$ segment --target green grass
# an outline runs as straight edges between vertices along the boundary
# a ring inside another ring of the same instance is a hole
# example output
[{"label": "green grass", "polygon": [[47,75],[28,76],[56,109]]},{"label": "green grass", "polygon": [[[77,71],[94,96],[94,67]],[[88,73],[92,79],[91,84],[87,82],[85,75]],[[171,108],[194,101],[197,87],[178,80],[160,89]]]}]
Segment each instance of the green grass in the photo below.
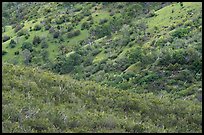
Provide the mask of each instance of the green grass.
[{"label": "green grass", "polygon": [[[176,3],[165,7],[155,12],[157,15],[157,16],[149,18],[145,18],[146,21],[149,28],[149,29],[147,30],[152,32],[155,26],[158,27],[158,31],[160,31],[165,30],[161,27],[166,26],[171,26],[173,24],[177,24],[182,23],[183,20],[188,19],[186,20],[190,19],[190,17],[187,13],[187,11],[194,10],[193,13],[197,15],[202,7],[200,6],[202,6],[200,2],[183,2],[183,10],[179,3]],[[172,11],[172,10],[174,10],[173,14]],[[173,19],[170,19],[171,18]],[[174,22],[176,23],[173,23]]]},{"label": "green grass", "polygon": [[93,63],[97,63],[105,59],[106,57],[107,59],[106,53],[105,55],[104,51],[101,52],[97,55],[96,56],[93,61]]}]

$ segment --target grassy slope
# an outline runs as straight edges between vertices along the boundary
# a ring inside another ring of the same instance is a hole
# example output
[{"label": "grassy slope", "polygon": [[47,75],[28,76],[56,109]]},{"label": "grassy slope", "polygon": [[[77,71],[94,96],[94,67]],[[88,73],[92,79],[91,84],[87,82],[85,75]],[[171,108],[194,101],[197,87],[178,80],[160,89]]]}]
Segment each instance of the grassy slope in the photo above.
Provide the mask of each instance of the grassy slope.
[{"label": "grassy slope", "polygon": [[102,87],[94,82],[78,81],[74,80],[68,76],[58,75],[35,68],[16,66],[3,63],[3,83],[2,93],[3,97],[2,102],[2,128],[3,132],[202,132],[202,116],[201,103],[170,98],[168,94],[164,93],[160,97],[155,96],[151,93],[141,94],[137,94],[125,91],[114,89],[110,87]]}]

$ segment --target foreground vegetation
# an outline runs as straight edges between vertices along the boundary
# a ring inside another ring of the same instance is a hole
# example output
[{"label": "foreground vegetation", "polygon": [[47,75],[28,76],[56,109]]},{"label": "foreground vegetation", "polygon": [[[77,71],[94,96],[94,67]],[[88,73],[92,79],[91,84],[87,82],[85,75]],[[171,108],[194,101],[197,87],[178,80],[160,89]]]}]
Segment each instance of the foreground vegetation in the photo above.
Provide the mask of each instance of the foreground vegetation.
[{"label": "foreground vegetation", "polygon": [[189,132],[202,132],[202,108],[200,102],[172,98],[169,94],[163,92],[160,96],[156,96],[152,93],[138,94],[132,92],[124,91],[108,87],[102,87],[101,85],[88,81],[77,81],[68,76],[59,75],[39,69],[13,65],[4,63],[2,75],[3,79],[2,96],[3,94],[2,105],[2,128],[3,132],[86,132],[152,132],[172,132],[176,133]]},{"label": "foreground vegetation", "polygon": [[3,2],[2,19],[2,49],[3,71],[2,76],[3,82],[2,119],[2,126],[3,132],[101,132],[134,132],[138,133],[151,132],[164,132],[181,133],[202,132],[202,34],[202,2],[196,2],[83,2]]}]

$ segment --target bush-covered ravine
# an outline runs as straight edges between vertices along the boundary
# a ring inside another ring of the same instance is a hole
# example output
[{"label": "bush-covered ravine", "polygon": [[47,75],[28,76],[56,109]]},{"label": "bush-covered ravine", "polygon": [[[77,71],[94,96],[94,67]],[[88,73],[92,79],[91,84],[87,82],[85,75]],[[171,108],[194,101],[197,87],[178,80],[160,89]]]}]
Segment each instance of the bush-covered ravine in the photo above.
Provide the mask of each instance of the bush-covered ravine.
[{"label": "bush-covered ravine", "polygon": [[91,81],[77,81],[66,75],[59,75],[46,71],[37,68],[33,68],[3,63],[2,82],[2,93],[3,97],[2,102],[2,128],[3,132],[54,132],[58,133],[71,132],[133,132],[138,133],[145,132],[149,133],[158,132],[168,133],[172,132],[176,133],[197,132],[202,132],[202,110],[201,103],[197,101],[184,100],[180,99],[175,99],[169,94],[164,92],[157,96],[152,93],[137,94],[133,92],[125,91],[103,86]]}]

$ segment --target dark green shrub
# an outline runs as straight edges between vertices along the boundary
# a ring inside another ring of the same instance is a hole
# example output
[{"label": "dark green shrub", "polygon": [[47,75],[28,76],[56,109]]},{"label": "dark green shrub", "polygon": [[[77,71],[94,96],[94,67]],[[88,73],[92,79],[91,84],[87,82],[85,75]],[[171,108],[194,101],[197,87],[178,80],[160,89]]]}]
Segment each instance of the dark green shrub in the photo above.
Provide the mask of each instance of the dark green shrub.
[{"label": "dark green shrub", "polygon": [[65,22],[64,18],[60,17],[60,18],[56,20],[56,24],[61,24]]},{"label": "dark green shrub", "polygon": [[2,50],[2,56],[7,54],[8,52],[4,50]]},{"label": "dark green shrub", "polygon": [[150,17],[148,18],[153,17],[158,15],[154,12],[156,11],[150,11],[152,12],[148,13],[147,17]]},{"label": "dark green shrub", "polygon": [[48,48],[48,45],[46,41],[44,39],[41,43],[41,47],[42,49],[47,48]]},{"label": "dark green shrub", "polygon": [[14,55],[19,55],[19,51],[15,51],[17,52],[14,52]]},{"label": "dark green shrub", "polygon": [[14,48],[16,45],[16,43],[12,38],[9,44],[9,47],[12,48]]},{"label": "dark green shrub", "polygon": [[83,24],[82,22],[81,29],[82,30],[91,28],[90,27],[90,26],[88,22],[84,22]]},{"label": "dark green shrub", "polygon": [[67,28],[67,32],[71,32],[69,31],[73,30],[73,26],[72,25],[68,25]]},{"label": "dark green shrub", "polygon": [[33,39],[33,45],[37,45],[40,44],[41,40],[39,36],[35,36]]},{"label": "dark green shrub", "polygon": [[2,39],[3,41],[4,42],[5,42],[9,40],[10,38],[10,37],[5,35],[5,37],[4,35]]},{"label": "dark green shrub", "polygon": [[100,19],[99,24],[101,25],[107,22],[109,20],[105,18],[104,19]]},{"label": "dark green shrub", "polygon": [[38,24],[34,26],[34,30],[37,31],[41,30],[42,26]]},{"label": "dark green shrub", "polygon": [[18,38],[19,37],[27,34],[27,30],[23,29],[21,30],[17,33]]},{"label": "dark green shrub", "polygon": [[45,30],[49,30],[51,27],[51,25],[45,25]]},{"label": "dark green shrub", "polygon": [[76,31],[72,31],[68,33],[67,37],[70,38],[80,35],[80,30],[74,30]]},{"label": "dark green shrub", "polygon": [[53,38],[58,38],[60,34],[59,31],[55,31],[53,35]]},{"label": "dark green shrub", "polygon": [[17,25],[14,30],[15,33],[19,31],[19,30],[23,28],[23,25]]},{"label": "dark green shrub", "polygon": [[171,34],[174,38],[175,37],[181,38],[184,37],[189,33],[189,29],[187,28],[180,28],[176,30]]},{"label": "dark green shrub", "polygon": [[30,51],[34,50],[32,48],[32,44],[29,42],[23,42],[22,47],[21,46],[22,50],[27,49]]},{"label": "dark green shrub", "polygon": [[49,33],[54,33],[55,31],[55,30],[52,26],[49,30]]}]

